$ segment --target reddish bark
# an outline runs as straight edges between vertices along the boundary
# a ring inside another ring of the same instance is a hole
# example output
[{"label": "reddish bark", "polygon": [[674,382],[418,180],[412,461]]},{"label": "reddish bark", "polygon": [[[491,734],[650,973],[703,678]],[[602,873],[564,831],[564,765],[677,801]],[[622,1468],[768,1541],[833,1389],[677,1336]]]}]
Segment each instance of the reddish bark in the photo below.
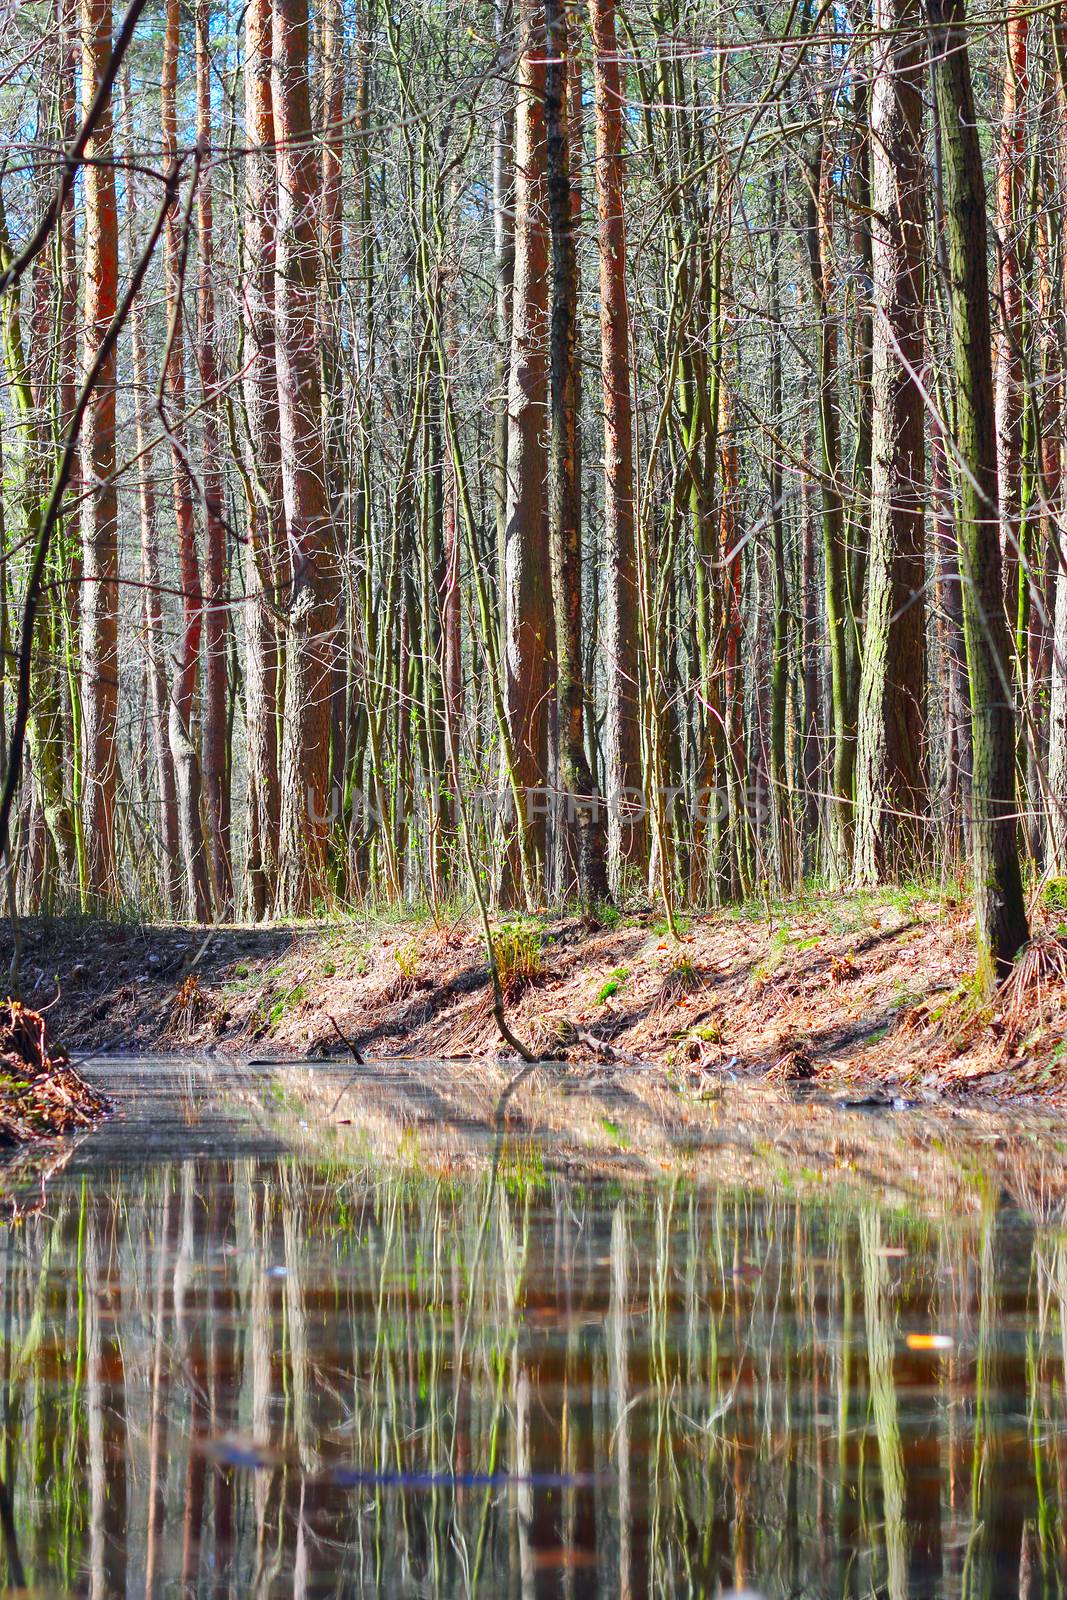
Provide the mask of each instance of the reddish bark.
[{"label": "reddish bark", "polygon": [[[118,770],[116,739],[118,699],[117,584],[118,575],[116,463],[116,367],[113,353],[105,362],[84,422],[82,467],[92,486],[83,503],[81,636],[83,683],[83,826],[86,895],[91,902],[106,902],[116,899],[115,810]],[[118,231],[112,148],[112,116],[109,104],[101,116],[87,152],[91,158],[84,170],[84,276],[85,366],[94,361],[117,305]],[[90,105],[111,53],[111,0],[81,0],[83,105]]]},{"label": "reddish bark", "polygon": [[337,563],[327,502],[321,424],[317,297],[319,273],[319,162],[312,134],[308,72],[308,0],[275,0],[273,12],[272,92],[278,176],[278,222],[275,297],[276,352],[281,470],[290,562],[282,755],[280,853],[277,910],[291,914],[309,911],[326,890],[331,689],[336,645]]}]

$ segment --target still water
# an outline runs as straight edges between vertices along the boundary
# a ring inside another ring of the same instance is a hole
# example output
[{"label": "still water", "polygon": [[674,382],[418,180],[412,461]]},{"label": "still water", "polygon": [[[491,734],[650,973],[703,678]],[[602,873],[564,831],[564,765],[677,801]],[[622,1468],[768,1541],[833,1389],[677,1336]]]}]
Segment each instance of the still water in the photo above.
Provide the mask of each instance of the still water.
[{"label": "still water", "polygon": [[534,1595],[705,1595],[750,1588],[765,1596],[1061,1595],[1067,1548],[1067,1234],[1059,1166],[1042,1160],[1008,1186],[981,1141],[962,1145],[965,1199],[925,1207],[887,1200],[874,1172],[843,1193],[800,1190],[780,1174],[760,1191],[664,1173],[646,1181],[559,1171],[533,1138],[497,1140],[484,1162],[461,1170],[291,1149],[259,1123],[204,1119],[202,1107],[128,1093],[117,1123],[90,1136],[59,1171],[17,1179],[0,1238],[0,1460],[12,1510],[3,1534],[9,1573],[49,1596]]}]

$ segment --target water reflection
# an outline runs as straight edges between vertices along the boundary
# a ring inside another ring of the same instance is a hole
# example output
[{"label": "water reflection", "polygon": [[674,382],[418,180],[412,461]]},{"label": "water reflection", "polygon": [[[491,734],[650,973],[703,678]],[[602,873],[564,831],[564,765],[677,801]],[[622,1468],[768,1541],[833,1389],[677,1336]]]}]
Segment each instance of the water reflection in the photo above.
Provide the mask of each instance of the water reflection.
[{"label": "water reflection", "polygon": [[586,1186],[549,1176],[522,1150],[502,1164],[498,1181],[368,1173],[286,1158],[169,1162],[57,1178],[42,1210],[7,1230],[3,1249],[2,1474],[13,1504],[13,1537],[31,1587],[94,1595],[556,1595],[700,1593],[750,1586],[767,1595],[1059,1595],[1065,1566],[1067,1236],[1056,1221],[1015,1207],[991,1187],[973,1214],[930,1221],[855,1200],[834,1204],[681,1188]]}]

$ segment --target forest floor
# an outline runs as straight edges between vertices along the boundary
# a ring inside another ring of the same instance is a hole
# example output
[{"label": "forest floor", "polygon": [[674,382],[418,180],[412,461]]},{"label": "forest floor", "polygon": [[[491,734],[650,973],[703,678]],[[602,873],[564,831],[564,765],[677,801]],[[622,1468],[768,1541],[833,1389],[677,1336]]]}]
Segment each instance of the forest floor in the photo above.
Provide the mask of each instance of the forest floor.
[{"label": "forest floor", "polygon": [[[733,1080],[812,1085],[856,1101],[930,1102],[953,1097],[1043,1105],[1067,1099],[1067,940],[1061,911],[1035,913],[1035,943],[1016,975],[990,1003],[974,997],[973,916],[961,900],[917,889],[850,894],[811,894],[788,906],[721,911],[682,920],[679,943],[653,915],[622,916],[610,927],[573,915],[515,924],[528,972],[512,974],[508,1019],[518,1036],[544,1056],[589,1062],[654,1065],[668,1086],[697,1097]],[[370,1057],[486,1058],[502,1053],[491,1013],[484,949],[473,921],[372,919],[267,927],[110,924],[66,918],[29,920],[21,925],[21,999],[47,1015],[50,1031],[72,1054],[189,1051],[247,1059],[347,1058],[346,1040]],[[0,971],[10,964],[10,935],[0,946]]]}]

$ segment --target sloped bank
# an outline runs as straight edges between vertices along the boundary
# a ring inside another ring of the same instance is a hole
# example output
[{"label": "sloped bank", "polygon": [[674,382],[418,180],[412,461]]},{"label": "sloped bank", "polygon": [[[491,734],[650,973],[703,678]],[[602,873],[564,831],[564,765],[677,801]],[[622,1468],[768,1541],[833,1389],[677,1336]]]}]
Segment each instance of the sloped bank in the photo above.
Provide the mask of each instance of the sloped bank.
[{"label": "sloped bank", "polygon": [[[965,902],[917,890],[804,898],[785,908],[722,911],[684,921],[677,941],[652,914],[623,916],[606,925],[577,917],[515,920],[502,933],[509,1021],[521,1038],[545,1057],[650,1063],[672,1090],[698,1096],[724,1082],[760,1077],[779,1084],[808,1083],[847,1095],[930,1100],[963,1094],[1001,1101],[1058,1102],[1067,1092],[1067,950],[1053,916],[1035,915],[1036,941],[1012,984],[988,1003],[973,991],[973,925]],[[39,920],[22,926],[21,994],[82,1051],[206,1050],[241,1057],[349,1056],[349,1044],[370,1057],[405,1055],[474,1060],[499,1054],[480,935],[472,921],[351,920],[322,925],[214,928]]]}]

